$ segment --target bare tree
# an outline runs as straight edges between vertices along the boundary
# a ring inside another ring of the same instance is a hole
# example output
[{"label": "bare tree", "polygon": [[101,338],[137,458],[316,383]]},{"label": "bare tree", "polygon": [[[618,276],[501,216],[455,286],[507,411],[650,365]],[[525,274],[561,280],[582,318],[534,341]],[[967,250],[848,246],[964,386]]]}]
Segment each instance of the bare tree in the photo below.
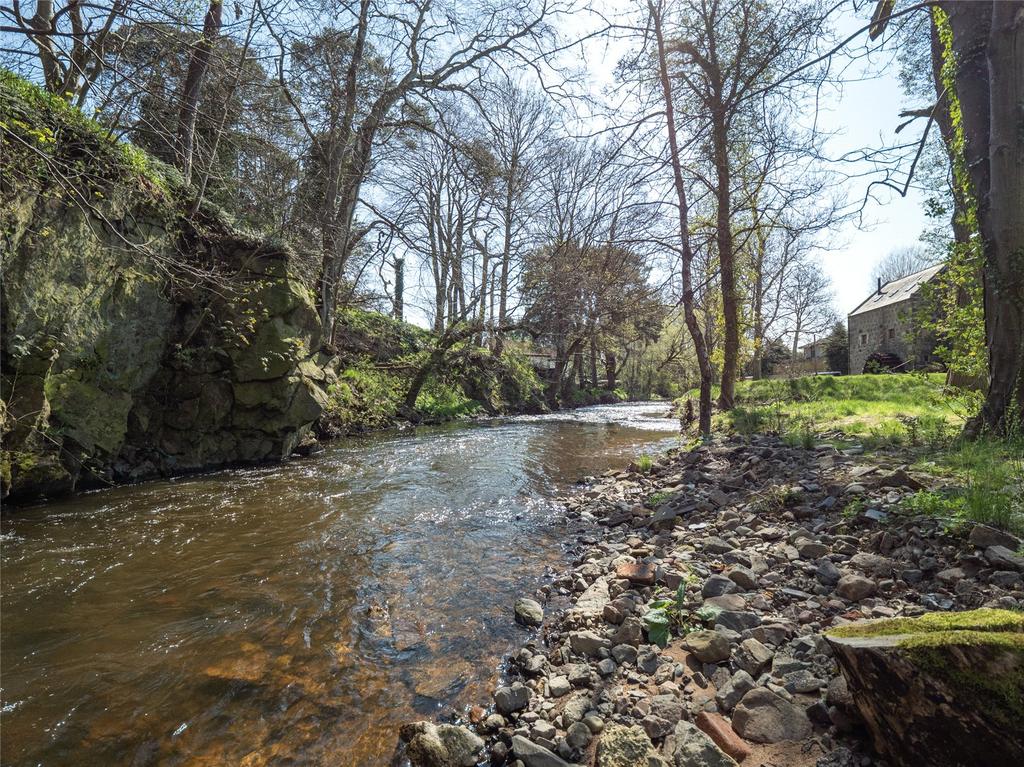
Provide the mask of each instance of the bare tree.
[{"label": "bare tree", "polygon": [[186,76],[183,85],[176,146],[178,165],[187,184],[191,181],[193,165],[194,143],[194,136],[200,97],[209,66],[212,51],[220,32],[222,24],[222,0],[211,0],[205,17],[202,34],[193,47]]},{"label": "bare tree", "polygon": [[871,275],[872,289],[878,281],[882,284],[902,278],[935,264],[935,255],[923,246],[905,246],[891,251],[879,261],[874,268]]},{"label": "bare tree", "polygon": [[709,439],[711,430],[711,393],[712,371],[704,335],[699,327],[694,309],[694,297],[692,271],[693,255],[690,239],[689,206],[687,196],[687,187],[682,168],[682,160],[678,144],[674,100],[670,77],[666,43],[663,28],[664,2],[648,0],[648,8],[656,46],[658,70],[663,102],[669,149],[669,159],[673,174],[674,187],[676,195],[681,259],[682,297],[686,324],[693,342],[700,374],[699,429],[704,439]]},{"label": "bare tree", "polygon": [[[768,4],[737,0],[695,0],[683,4],[674,18],[669,48],[682,56],[675,74],[680,99],[691,118],[700,121],[706,141],[695,144],[710,163],[711,173],[701,178],[715,197],[716,241],[724,323],[724,352],[719,407],[732,408],[739,360],[741,301],[738,285],[733,198],[737,184],[735,146],[741,143],[744,130],[750,130],[750,124],[760,125],[760,104],[774,96],[773,78],[814,49],[826,17],[814,4]],[[787,87],[793,88],[796,81],[790,80]]]},{"label": "bare tree", "polygon": [[278,44],[278,76],[298,120],[322,165],[321,216],[322,258],[317,281],[318,305],[324,327],[331,335],[339,286],[348,258],[366,231],[356,226],[355,216],[363,186],[371,170],[375,149],[384,134],[399,124],[422,125],[436,93],[461,91],[499,61],[514,63],[535,59],[539,48],[552,36],[548,20],[557,10],[549,1],[481,2],[457,16],[443,6],[411,0],[385,6],[363,0],[356,5],[343,7],[331,19],[330,35],[336,42],[334,59],[342,77],[331,77],[339,106],[326,125],[317,118],[316,104],[304,101],[290,84],[293,50],[320,22],[294,5],[264,10],[264,22]]}]

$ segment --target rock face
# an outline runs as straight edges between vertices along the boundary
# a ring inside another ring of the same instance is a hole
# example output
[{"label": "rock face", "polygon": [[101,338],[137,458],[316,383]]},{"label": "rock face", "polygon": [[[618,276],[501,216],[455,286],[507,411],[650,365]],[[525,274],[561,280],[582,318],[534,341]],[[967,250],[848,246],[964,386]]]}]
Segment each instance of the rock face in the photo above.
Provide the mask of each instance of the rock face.
[{"label": "rock face", "polygon": [[12,157],[19,170],[0,195],[0,222],[5,233],[2,284],[2,425],[4,449],[0,475],[3,495],[21,498],[56,494],[83,487],[231,464],[281,459],[293,452],[324,408],[330,375],[320,363],[320,325],[310,292],[298,281],[287,249],[233,229],[209,209],[185,217],[185,193],[170,171],[81,126],[61,123],[61,115],[29,104],[4,90],[5,104],[29,123],[53,131],[62,138],[47,149],[53,166],[74,169],[73,151],[91,154],[99,170],[81,183],[86,205],[67,195],[53,173],[38,173]]},{"label": "rock face", "polygon": [[860,623],[834,630],[827,635],[854,700],[871,733],[876,749],[900,767],[927,764],[937,767],[962,767],[985,764],[1024,764],[1024,614],[1005,610],[982,609],[961,613],[932,613],[916,619],[897,619]]}]

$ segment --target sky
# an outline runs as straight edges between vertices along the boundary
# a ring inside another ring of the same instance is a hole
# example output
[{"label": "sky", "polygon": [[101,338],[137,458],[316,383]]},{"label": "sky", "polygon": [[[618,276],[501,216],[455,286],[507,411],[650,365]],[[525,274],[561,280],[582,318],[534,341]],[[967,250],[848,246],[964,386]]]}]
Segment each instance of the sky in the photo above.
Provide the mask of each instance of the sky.
[{"label": "sky", "polygon": [[[921,234],[932,222],[925,216],[923,195],[912,188],[904,199],[884,189],[879,201],[868,201],[861,224],[851,223],[835,234],[832,250],[821,255],[822,267],[831,279],[840,316],[845,316],[864,300],[873,289],[871,271],[878,261],[891,251],[916,244]],[[823,128],[840,132],[832,142],[832,154],[837,155],[864,147],[877,147],[892,141],[895,129],[900,122],[899,112],[910,107],[928,106],[924,104],[909,103],[901,91],[894,64],[884,69],[881,75],[867,80],[847,83],[820,115]],[[857,201],[862,200],[871,179],[861,178],[847,182],[847,192]],[[915,123],[901,137],[919,136],[920,127]]]},{"label": "sky", "polygon": [[[858,220],[848,223],[827,238],[827,248],[820,254],[819,263],[832,282],[837,316],[844,317],[865,299],[873,290],[872,269],[888,252],[917,244],[920,235],[930,223],[924,213],[923,196],[912,188],[904,198],[875,186],[874,195],[880,201],[869,201]],[[900,88],[896,64],[876,55],[860,64],[852,64],[843,76],[850,79],[841,88],[824,94],[818,115],[818,123],[824,132],[835,134],[828,143],[829,156],[835,157],[864,148],[877,147],[892,143],[895,129],[900,123],[899,112],[907,108],[928,105],[908,103]],[[614,84],[613,68],[624,50],[615,45],[593,44],[587,57],[589,74],[593,83],[598,86]],[[849,12],[837,21],[837,32],[844,37],[864,27],[873,8],[868,4],[861,11],[862,19]],[[872,178],[858,178],[845,181],[845,190],[851,202],[859,205]],[[920,129],[916,123],[900,136],[904,139]],[[863,46],[867,36],[862,36],[856,45]]]}]

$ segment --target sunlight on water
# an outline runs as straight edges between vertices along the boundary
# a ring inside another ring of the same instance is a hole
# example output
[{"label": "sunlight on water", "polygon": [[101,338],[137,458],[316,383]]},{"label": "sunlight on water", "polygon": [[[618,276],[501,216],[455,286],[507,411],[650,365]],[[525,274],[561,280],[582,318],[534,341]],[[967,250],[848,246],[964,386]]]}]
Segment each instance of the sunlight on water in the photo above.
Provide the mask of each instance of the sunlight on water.
[{"label": "sunlight on water", "polygon": [[520,634],[510,615],[513,599],[540,585],[545,568],[562,562],[559,515],[546,496],[581,477],[624,465],[641,452],[675,442],[664,404],[593,407],[554,416],[524,417],[337,442],[317,456],[292,463],[116,488],[21,510],[3,522],[2,764],[260,765],[292,760],[306,764],[384,765],[391,759],[399,723],[487,700],[501,660]]}]

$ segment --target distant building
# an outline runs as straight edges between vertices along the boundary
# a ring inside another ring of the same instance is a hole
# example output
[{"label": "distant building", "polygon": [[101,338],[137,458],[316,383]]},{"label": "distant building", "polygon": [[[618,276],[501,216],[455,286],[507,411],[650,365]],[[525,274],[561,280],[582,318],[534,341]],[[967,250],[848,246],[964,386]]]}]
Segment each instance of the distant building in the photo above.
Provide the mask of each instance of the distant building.
[{"label": "distant building", "polygon": [[800,350],[802,358],[812,360],[823,359],[827,358],[828,338],[823,338],[804,345],[800,346]]},{"label": "distant building", "polygon": [[937,276],[944,266],[938,265],[920,271],[903,278],[878,285],[877,290],[848,315],[850,374],[863,373],[866,363],[871,356],[884,360],[885,366],[901,371],[918,369],[934,363],[934,339],[920,328],[916,310],[923,308],[922,288]]}]

